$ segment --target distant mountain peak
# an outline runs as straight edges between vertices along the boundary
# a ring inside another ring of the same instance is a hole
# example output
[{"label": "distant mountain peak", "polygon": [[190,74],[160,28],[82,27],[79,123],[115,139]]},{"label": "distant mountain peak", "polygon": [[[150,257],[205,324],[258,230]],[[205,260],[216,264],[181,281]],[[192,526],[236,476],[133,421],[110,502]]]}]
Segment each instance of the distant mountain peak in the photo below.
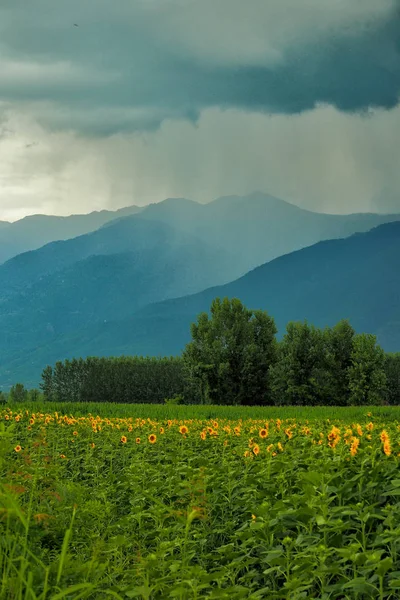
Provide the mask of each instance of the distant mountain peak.
[{"label": "distant mountain peak", "polygon": [[187,203],[194,204],[198,204],[198,202],[194,201],[194,200],[183,197],[169,197],[160,202],[162,203],[175,204]]},{"label": "distant mountain peak", "polygon": [[191,206],[191,207],[196,206],[200,206],[200,204],[192,199],[188,199],[183,197],[169,197],[161,201],[152,203],[144,207],[146,209],[150,209],[156,207],[159,209],[160,207],[171,208],[178,208],[180,209],[184,207]]},{"label": "distant mountain peak", "polygon": [[50,242],[69,239],[97,230],[106,223],[118,218],[140,212],[140,207],[130,206],[116,211],[102,210],[85,214],[65,216],[35,214],[23,218],[11,223],[0,222],[0,264],[13,257],[24,252],[36,249]]},{"label": "distant mountain peak", "polygon": [[259,207],[278,208],[289,208],[296,211],[312,212],[304,209],[295,204],[277,197],[270,194],[258,191],[256,191],[242,196],[238,195],[221,196],[213,201],[208,205],[212,205],[225,208],[230,206],[247,205],[253,207],[256,205]]}]

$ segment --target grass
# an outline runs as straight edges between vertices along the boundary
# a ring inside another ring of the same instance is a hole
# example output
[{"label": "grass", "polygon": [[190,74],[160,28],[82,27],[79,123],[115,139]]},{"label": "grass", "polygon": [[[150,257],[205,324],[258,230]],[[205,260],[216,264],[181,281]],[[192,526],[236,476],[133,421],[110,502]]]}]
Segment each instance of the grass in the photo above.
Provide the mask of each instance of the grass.
[{"label": "grass", "polygon": [[391,407],[323,408],[264,408],[98,404],[57,406],[46,404],[0,409],[0,600],[66,600],[114,598],[136,598],[145,600],[217,598],[230,600],[249,599],[396,599],[400,597],[400,544],[399,409]]},{"label": "grass", "polygon": [[[400,419],[400,406],[378,406],[370,407],[360,406],[346,407],[334,406],[330,407],[322,406],[288,406],[284,407],[274,406],[265,407],[255,406],[191,405],[132,404],[104,403],[86,403],[32,402],[23,404],[23,410],[27,409],[32,412],[41,412],[52,413],[56,411],[61,415],[87,416],[88,414],[99,415],[103,417],[120,417],[147,418],[163,420],[172,418],[179,419],[208,419],[212,418],[231,419],[243,419],[288,418],[322,420],[328,417],[332,419],[361,419],[365,418],[366,413],[372,410],[375,417],[387,419]],[[9,407],[18,412],[20,407],[17,403]]]}]

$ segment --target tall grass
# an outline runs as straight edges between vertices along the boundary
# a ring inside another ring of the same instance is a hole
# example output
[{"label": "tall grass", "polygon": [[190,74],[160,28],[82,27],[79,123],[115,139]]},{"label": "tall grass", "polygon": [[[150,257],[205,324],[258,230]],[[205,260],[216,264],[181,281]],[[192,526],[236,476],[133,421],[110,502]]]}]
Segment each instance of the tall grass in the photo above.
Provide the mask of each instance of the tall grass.
[{"label": "tall grass", "polygon": [[[348,407],[330,406],[318,406],[314,407],[308,406],[235,406],[213,405],[178,405],[146,404],[129,404],[94,402],[89,403],[67,402],[63,403],[49,402],[33,402],[31,403],[24,403],[23,408],[35,412],[41,412],[52,413],[56,411],[60,414],[85,416],[89,414],[112,417],[122,417],[166,419],[174,418],[183,419],[187,418],[206,419],[214,418],[233,419],[246,419],[251,418],[260,419],[269,418],[322,419],[326,418],[337,419],[361,419],[371,410],[376,417],[388,419],[400,418],[400,406],[356,406]],[[19,410],[19,406],[15,403],[14,410]]]}]

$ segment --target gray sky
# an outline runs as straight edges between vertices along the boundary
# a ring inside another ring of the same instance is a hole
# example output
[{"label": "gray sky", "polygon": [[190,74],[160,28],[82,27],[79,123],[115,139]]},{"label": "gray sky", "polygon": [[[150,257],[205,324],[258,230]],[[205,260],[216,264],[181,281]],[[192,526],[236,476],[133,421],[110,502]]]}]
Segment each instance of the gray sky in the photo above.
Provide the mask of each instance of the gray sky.
[{"label": "gray sky", "polygon": [[189,0],[0,0],[0,219],[14,219],[37,212],[64,214],[153,202],[171,196],[184,196],[204,202],[221,195],[265,191],[310,209],[331,212],[367,211],[400,212],[400,109],[398,105],[400,82],[400,5],[396,0]]}]

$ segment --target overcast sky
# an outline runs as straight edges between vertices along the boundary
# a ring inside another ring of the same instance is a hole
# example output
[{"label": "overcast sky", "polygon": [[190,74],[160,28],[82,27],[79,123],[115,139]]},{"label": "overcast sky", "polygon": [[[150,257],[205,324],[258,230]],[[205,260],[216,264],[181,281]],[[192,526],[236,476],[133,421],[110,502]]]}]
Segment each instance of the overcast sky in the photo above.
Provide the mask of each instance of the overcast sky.
[{"label": "overcast sky", "polygon": [[260,189],[309,209],[335,213],[361,211],[400,212],[400,106],[400,3],[392,0],[0,0],[0,219],[13,220],[32,213],[67,214],[153,202],[177,195],[204,202],[222,195],[245,194]]}]

